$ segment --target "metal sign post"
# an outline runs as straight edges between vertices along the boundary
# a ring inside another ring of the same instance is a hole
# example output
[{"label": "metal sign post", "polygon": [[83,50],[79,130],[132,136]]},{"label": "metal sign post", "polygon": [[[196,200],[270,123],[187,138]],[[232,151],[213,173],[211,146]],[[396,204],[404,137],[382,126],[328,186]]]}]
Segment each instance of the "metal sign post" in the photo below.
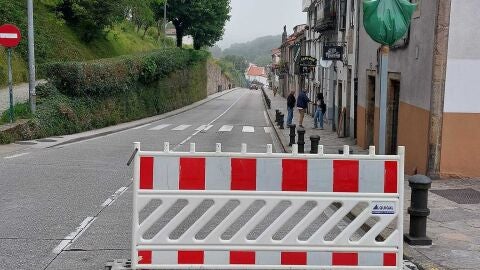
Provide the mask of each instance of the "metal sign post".
[{"label": "metal sign post", "polygon": [[388,64],[389,46],[383,45],[381,48],[381,57],[380,88],[380,118],[379,123],[380,121],[379,134],[379,155],[386,155],[386,134],[387,112],[387,107],[388,85]]},{"label": "metal sign post", "polygon": [[8,78],[9,90],[10,110],[10,122],[13,123],[14,121],[14,116],[13,97],[13,83],[12,66],[11,62],[12,54],[12,48],[8,48],[8,54],[7,58],[8,66]]},{"label": "metal sign post", "polygon": [[21,34],[19,29],[15,25],[7,24],[4,25],[0,26],[0,46],[3,46],[7,48],[8,55],[7,59],[8,65],[8,78],[9,88],[10,110],[10,122],[13,123],[14,119],[13,96],[13,83],[12,66],[11,62],[12,54],[12,48],[17,47],[21,40]]}]

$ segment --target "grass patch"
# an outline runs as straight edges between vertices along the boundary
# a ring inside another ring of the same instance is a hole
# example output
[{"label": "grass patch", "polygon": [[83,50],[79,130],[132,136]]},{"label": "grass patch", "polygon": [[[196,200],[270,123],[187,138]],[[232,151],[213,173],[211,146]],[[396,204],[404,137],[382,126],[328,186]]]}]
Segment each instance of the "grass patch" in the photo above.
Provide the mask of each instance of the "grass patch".
[{"label": "grass patch", "polygon": [[[83,42],[73,29],[66,24],[53,10],[48,1],[36,1],[34,14],[35,28],[35,50],[37,69],[37,77],[43,77],[43,67],[46,63],[69,61],[84,61],[150,51],[155,49],[174,46],[173,40],[158,35],[158,31],[152,27],[143,38],[143,31],[137,32],[131,23],[126,21],[105,31],[105,35],[89,43]],[[23,37],[21,42],[15,50],[13,63],[14,69],[14,82],[19,83],[27,81],[28,75],[27,25],[26,6],[26,1],[0,0],[0,24],[9,23],[16,24],[21,30]],[[0,87],[5,87],[7,83],[7,66],[5,50],[0,48]]]},{"label": "grass patch", "polygon": [[[32,118],[32,114],[30,110],[29,103],[19,103],[14,105],[14,121],[15,121],[19,119],[28,119]],[[10,110],[9,110],[2,112],[0,119],[0,125],[10,123]]]}]

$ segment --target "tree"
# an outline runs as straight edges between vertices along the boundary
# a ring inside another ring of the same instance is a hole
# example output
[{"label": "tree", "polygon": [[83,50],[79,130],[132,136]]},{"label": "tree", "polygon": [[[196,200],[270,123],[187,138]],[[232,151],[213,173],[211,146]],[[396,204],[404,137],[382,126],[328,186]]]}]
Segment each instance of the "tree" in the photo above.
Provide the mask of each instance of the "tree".
[{"label": "tree", "polygon": [[232,55],[228,55],[223,58],[226,61],[233,63],[234,67],[236,70],[244,72],[248,67],[248,62],[246,58],[242,56]]},{"label": "tree", "polygon": [[57,5],[56,9],[67,23],[78,30],[82,39],[88,42],[101,35],[105,28],[112,25],[123,17],[122,11],[118,4],[118,0],[61,0]]},{"label": "tree", "polygon": [[210,47],[220,40],[224,33],[224,28],[226,23],[230,18],[229,12],[230,12],[230,0],[196,0],[197,8],[199,19],[195,20],[192,26],[187,32],[194,38],[194,48],[198,50],[202,47],[206,46]]},{"label": "tree", "polygon": [[167,23],[164,19],[164,5],[166,0],[151,0],[150,7],[153,13],[154,21],[156,22],[158,33],[158,38],[160,38],[160,34],[164,29],[165,31],[165,26]]},{"label": "tree", "polygon": [[203,46],[211,46],[220,39],[223,34],[225,23],[230,17],[228,14],[230,10],[230,0],[169,0],[167,3],[167,15],[169,19],[173,24],[175,26],[177,38],[177,46],[182,48],[182,40],[185,35],[192,35],[194,39],[194,46],[197,50]]}]

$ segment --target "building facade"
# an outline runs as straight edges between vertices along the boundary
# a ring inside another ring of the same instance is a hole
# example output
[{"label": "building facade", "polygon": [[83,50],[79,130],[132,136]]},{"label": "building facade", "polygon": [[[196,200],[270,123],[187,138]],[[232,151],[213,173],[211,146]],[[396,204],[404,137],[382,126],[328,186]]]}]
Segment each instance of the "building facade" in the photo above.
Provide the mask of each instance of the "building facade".
[{"label": "building facade", "polygon": [[[356,65],[357,61],[356,48],[358,21],[358,1],[350,0],[303,0],[303,10],[307,15],[308,30],[306,34],[307,54],[317,59],[317,68],[307,78],[306,84],[313,101],[318,93],[323,94],[327,107],[327,114],[333,130],[337,131],[340,137],[355,137],[355,121]],[[327,52],[333,49],[337,52],[336,60],[328,60],[323,56],[330,56]]]},{"label": "building facade", "polygon": [[[406,146],[406,174],[418,173],[427,174],[435,178],[445,176],[480,177],[480,148],[475,139],[480,137],[480,107],[478,103],[480,93],[476,74],[480,68],[480,24],[474,13],[480,9],[480,0],[453,1],[449,0],[437,1],[409,0],[418,4],[407,34],[390,48],[388,74],[388,96],[386,149],[388,154],[395,154],[398,145]],[[300,82],[295,82],[308,90],[312,100],[318,92],[323,94],[327,104],[329,121],[340,137],[350,137],[356,139],[358,145],[366,149],[371,145],[378,146],[380,83],[379,69],[380,63],[380,45],[372,40],[363,27],[362,0],[303,0],[302,11],[306,13],[307,23],[305,30],[305,55],[318,59],[318,67],[307,76],[299,77]],[[343,49],[343,56],[335,61],[326,61],[332,46]],[[289,43],[296,43],[289,36],[285,39],[281,48],[288,56],[284,61],[292,61]],[[287,89],[293,79],[291,75],[285,79]]]},{"label": "building facade", "polygon": [[282,38],[282,43],[280,49],[281,54],[280,58],[280,62],[277,66],[279,77],[279,91],[280,95],[287,97],[291,90],[297,93],[305,87],[305,83],[304,76],[300,75],[298,63],[300,56],[305,55],[306,51],[306,37],[305,33],[307,28],[306,24],[294,26],[293,32],[289,37],[285,26]]}]

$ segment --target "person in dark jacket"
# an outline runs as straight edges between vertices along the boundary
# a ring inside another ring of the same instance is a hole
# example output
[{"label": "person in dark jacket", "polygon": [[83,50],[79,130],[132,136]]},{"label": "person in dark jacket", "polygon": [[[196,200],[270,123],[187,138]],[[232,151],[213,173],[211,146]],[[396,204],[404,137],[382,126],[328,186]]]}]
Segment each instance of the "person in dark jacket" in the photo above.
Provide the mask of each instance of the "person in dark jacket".
[{"label": "person in dark jacket", "polygon": [[287,113],[288,111],[287,120],[287,126],[291,126],[292,125],[293,117],[293,112],[295,107],[296,101],[295,95],[295,91],[291,91],[288,97],[287,98]]},{"label": "person in dark jacket", "polygon": [[309,103],[311,102],[307,95],[305,90],[301,90],[303,91],[300,91],[297,102],[297,106],[300,114],[299,125],[299,127],[304,128],[303,126],[303,122],[306,110],[307,110],[308,104]]}]

